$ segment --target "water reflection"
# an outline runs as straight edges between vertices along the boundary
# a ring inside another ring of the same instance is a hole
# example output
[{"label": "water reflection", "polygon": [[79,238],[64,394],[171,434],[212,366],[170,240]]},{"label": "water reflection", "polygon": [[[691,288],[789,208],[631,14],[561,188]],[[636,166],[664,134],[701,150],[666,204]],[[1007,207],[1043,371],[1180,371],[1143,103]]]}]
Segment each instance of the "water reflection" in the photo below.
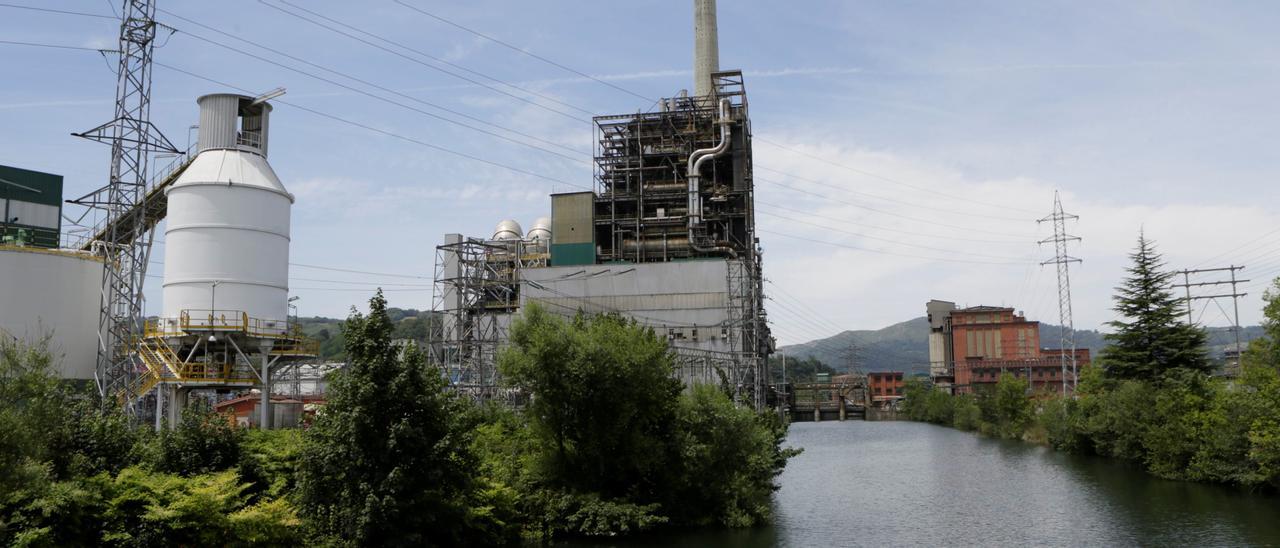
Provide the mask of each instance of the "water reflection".
[{"label": "water reflection", "polygon": [[806,450],[791,462],[780,479],[782,487],[775,496],[776,525],[747,531],[697,532],[646,537],[585,545],[606,546],[802,546],[1115,545],[1280,545],[1280,496],[1253,494],[1230,487],[1159,480],[1131,466],[1106,459],[1067,455],[1029,444],[984,438],[968,433],[921,423],[849,421],[793,424],[787,441]]}]

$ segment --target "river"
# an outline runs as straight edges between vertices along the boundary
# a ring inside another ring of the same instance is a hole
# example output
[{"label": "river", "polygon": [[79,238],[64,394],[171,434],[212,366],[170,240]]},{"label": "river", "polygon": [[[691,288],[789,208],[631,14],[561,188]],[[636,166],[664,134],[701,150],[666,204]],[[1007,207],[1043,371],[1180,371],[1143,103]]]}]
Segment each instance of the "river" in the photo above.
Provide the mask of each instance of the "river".
[{"label": "river", "polygon": [[1231,487],[1159,480],[1132,466],[1102,458],[1068,455],[1025,443],[991,439],[935,425],[901,421],[793,423],[787,444],[805,449],[803,454],[791,460],[779,479],[780,489],[775,496],[775,525],[748,530],[691,533],[634,539],[596,545],[735,546],[928,546],[1055,545],[1086,546],[1146,545],[1280,545],[1280,496],[1251,494]]}]

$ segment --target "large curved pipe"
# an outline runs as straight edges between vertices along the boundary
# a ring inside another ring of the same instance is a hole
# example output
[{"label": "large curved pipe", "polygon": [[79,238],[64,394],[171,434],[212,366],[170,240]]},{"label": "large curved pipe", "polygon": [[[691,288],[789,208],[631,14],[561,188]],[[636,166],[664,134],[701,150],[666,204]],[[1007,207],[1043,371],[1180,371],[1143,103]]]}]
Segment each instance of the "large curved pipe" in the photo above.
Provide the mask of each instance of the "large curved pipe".
[{"label": "large curved pipe", "polygon": [[720,141],[714,147],[695,150],[689,157],[687,170],[688,188],[688,226],[691,230],[701,224],[702,218],[702,212],[700,192],[700,170],[704,161],[715,158],[723,154],[728,149],[730,137],[729,99],[721,99],[719,103],[719,118],[717,122],[720,126]]}]

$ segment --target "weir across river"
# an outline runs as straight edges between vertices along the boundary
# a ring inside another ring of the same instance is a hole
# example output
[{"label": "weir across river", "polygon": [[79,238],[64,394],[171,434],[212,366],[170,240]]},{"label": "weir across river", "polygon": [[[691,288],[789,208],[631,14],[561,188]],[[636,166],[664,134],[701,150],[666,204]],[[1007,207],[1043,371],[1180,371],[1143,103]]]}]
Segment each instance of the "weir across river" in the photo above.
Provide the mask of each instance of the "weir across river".
[{"label": "weir across river", "polygon": [[793,422],[815,422],[837,420],[864,419],[870,404],[869,392],[867,388],[865,377],[855,377],[851,379],[828,382],[823,382],[777,385],[775,391],[782,401],[778,408]]}]

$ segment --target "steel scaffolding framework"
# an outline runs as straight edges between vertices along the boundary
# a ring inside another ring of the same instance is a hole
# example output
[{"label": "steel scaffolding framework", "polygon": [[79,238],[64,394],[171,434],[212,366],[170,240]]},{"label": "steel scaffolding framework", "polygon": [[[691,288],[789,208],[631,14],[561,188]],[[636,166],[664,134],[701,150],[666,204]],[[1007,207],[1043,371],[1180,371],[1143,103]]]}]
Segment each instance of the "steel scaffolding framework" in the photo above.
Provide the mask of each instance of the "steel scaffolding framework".
[{"label": "steel scaffolding framework", "polygon": [[432,309],[442,316],[430,331],[429,354],[433,363],[440,367],[452,386],[479,399],[489,399],[498,394],[497,353],[506,336],[507,323],[520,304],[520,269],[546,265],[546,254],[529,249],[523,241],[490,241],[456,236],[452,242],[437,246]]},{"label": "steel scaffolding framework", "polygon": [[1078,382],[1078,365],[1076,361],[1076,350],[1069,271],[1069,264],[1080,263],[1081,259],[1070,256],[1067,250],[1068,244],[1073,241],[1080,241],[1080,237],[1069,235],[1066,231],[1066,221],[1077,220],[1078,216],[1065,213],[1062,206],[1059,193],[1055,191],[1053,213],[1037,222],[1052,222],[1054,233],[1053,237],[1040,241],[1041,244],[1053,242],[1055,249],[1055,258],[1041,262],[1041,266],[1051,264],[1056,265],[1057,274],[1060,320],[1060,347],[1063,351],[1061,359],[1062,375],[1062,389],[1064,396],[1068,391],[1068,380],[1073,394]]},{"label": "steel scaffolding framework", "polygon": [[152,58],[158,26],[155,20],[156,4],[151,0],[124,0],[119,39],[115,116],[111,121],[84,132],[73,135],[112,145],[109,181],[105,186],[73,202],[104,211],[104,230],[94,247],[105,258],[100,299],[98,360],[96,373],[98,389],[103,396],[125,393],[136,377],[146,370],[132,345],[141,336],[144,298],[142,291],[152,245],[153,227],[147,221],[148,210],[141,206],[145,194],[150,154],[156,152],[180,153],[149,120]]}]

